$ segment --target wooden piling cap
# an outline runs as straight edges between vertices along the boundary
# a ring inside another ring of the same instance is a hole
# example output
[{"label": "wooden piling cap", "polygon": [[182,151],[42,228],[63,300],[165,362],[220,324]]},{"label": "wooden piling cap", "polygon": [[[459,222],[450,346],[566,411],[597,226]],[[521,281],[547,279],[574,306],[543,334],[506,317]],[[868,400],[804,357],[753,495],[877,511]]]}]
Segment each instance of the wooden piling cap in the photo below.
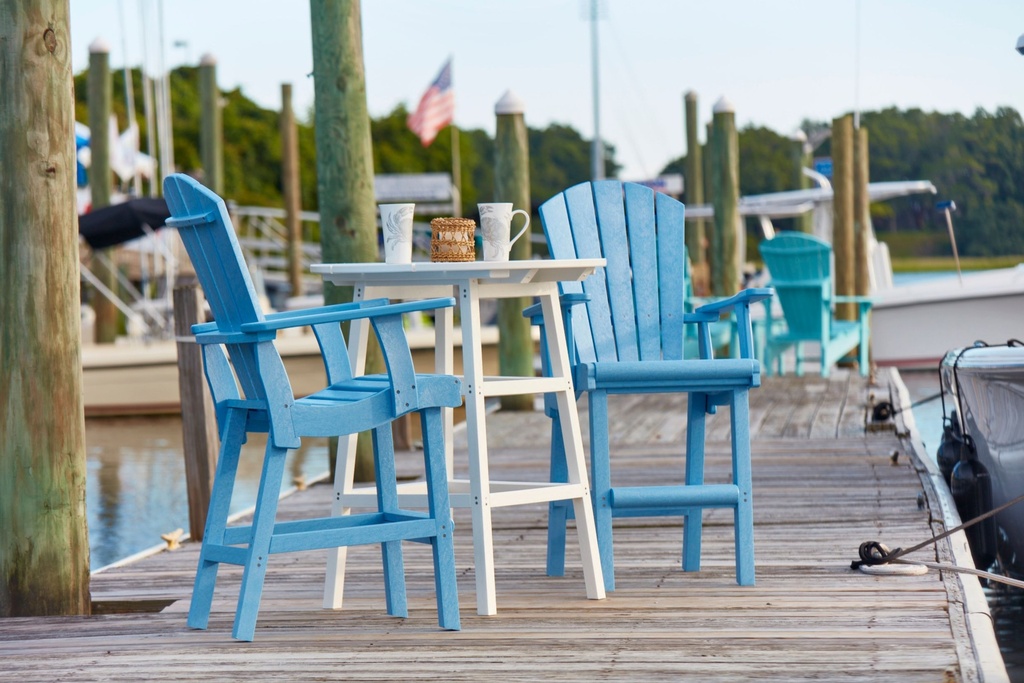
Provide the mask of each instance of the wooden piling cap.
[{"label": "wooden piling cap", "polygon": [[716,103],[713,109],[713,113],[717,114],[722,113],[735,113],[735,109],[732,103],[723,95]]},{"label": "wooden piling cap", "polygon": [[525,106],[522,100],[509,89],[495,105],[495,115],[506,115],[523,114],[525,110]]},{"label": "wooden piling cap", "polygon": [[89,46],[89,50],[90,54],[110,53],[110,45],[101,37],[97,37]]}]

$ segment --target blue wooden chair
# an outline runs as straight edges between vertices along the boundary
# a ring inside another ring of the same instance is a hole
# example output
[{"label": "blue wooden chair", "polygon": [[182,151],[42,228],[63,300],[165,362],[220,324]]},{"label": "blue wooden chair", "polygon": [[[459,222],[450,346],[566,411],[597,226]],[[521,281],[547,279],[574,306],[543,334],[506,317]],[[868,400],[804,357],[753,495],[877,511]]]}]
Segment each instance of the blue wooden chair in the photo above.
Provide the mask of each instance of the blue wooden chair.
[{"label": "blue wooden chair", "polygon": [[[684,207],[678,201],[637,184],[603,181],[576,185],[544,203],[539,211],[553,259],[604,257],[608,264],[581,283],[562,283],[576,394],[587,393],[589,401],[592,492],[602,566],[607,590],[614,590],[612,517],[684,516],[683,570],[700,570],[702,511],[708,507],[734,510],[736,578],[742,586],[754,583],[753,525],[748,407],[748,391],[760,384],[759,362],[753,357],[749,304],[772,296],[769,289],[746,290],[733,297],[701,306],[691,313],[684,313],[685,281]],[[681,464],[679,483],[666,483],[672,473],[652,472],[650,486],[614,486],[612,480],[608,427],[608,398],[609,394],[680,393],[688,394],[685,478]],[[709,484],[704,481],[705,417],[721,406],[730,406],[732,437],[732,483]],[[556,502],[550,507],[547,573],[560,576],[564,571],[565,529],[571,510]],[[738,358],[714,358],[710,327],[731,310],[737,320]],[[545,409],[553,419],[551,464],[553,481],[565,480],[565,463],[556,406],[548,402]],[[684,358],[684,322],[697,324],[699,358]]]},{"label": "blue wooden chair", "polygon": [[[164,181],[165,194],[172,217],[166,224],[179,230],[216,322],[193,325],[196,341],[202,345],[205,372],[215,402],[221,445],[187,625],[206,629],[219,565],[225,563],[244,566],[233,631],[234,638],[252,640],[270,554],[374,543],[381,543],[388,614],[408,616],[401,540],[428,542],[432,547],[440,627],[460,629],[441,409],[461,404],[459,379],[446,375],[416,375],[402,325],[402,313],[454,305],[452,298],[391,305],[384,299],[263,315],[222,199],[186,175],[171,175]],[[338,436],[372,429],[374,458],[378,483],[378,512],[275,523],[287,449],[299,447],[301,438]],[[399,508],[391,427],[392,420],[411,411],[421,412],[429,512],[406,511]],[[273,341],[279,329],[311,325],[321,348],[329,386],[305,398],[296,399]],[[227,517],[242,445],[248,432],[269,433],[252,525],[227,527]],[[353,378],[340,325],[341,321],[370,318],[385,358],[388,374]]]},{"label": "blue wooden chair", "polygon": [[[805,342],[816,342],[821,348],[821,377],[827,377],[833,365],[857,347],[860,374],[866,377],[869,371],[869,351],[870,329],[868,313],[872,305],[869,297],[834,295],[833,254],[830,244],[816,237],[795,231],[778,233],[773,239],[764,241],[759,246],[763,260],[771,275],[771,285],[776,291],[786,325],[780,326],[772,317],[771,308],[766,305],[766,319],[764,325],[764,361],[766,374],[771,374],[774,365],[780,375],[783,371],[782,354],[792,346],[796,357],[795,373],[802,376]],[[857,321],[835,320],[835,304],[845,302],[858,304]]]}]

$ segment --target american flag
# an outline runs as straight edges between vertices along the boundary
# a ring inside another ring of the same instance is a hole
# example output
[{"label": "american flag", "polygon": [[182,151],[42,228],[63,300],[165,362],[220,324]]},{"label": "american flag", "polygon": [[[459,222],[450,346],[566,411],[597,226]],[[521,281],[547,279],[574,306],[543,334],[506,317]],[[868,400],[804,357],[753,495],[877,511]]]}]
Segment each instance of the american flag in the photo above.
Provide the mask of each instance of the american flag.
[{"label": "american flag", "polygon": [[423,95],[415,112],[409,115],[406,123],[412,131],[418,135],[424,147],[429,146],[437,136],[438,132],[453,121],[454,113],[454,94],[452,89],[451,66],[451,58],[444,65],[433,82]]}]

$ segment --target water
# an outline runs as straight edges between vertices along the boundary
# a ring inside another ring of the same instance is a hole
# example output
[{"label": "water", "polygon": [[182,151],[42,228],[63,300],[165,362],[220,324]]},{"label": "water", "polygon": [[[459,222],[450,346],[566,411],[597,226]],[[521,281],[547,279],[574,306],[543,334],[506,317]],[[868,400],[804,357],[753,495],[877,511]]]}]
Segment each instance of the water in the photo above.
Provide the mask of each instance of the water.
[{"label": "water", "polygon": [[[984,589],[994,618],[996,635],[1011,680],[1015,683],[1024,683],[1024,590],[993,582]],[[941,439],[943,410],[942,401],[938,399],[916,405],[913,409],[914,419],[929,456],[934,459]],[[908,389],[913,404],[938,393],[940,389],[938,369],[931,371],[901,371],[901,376]],[[945,405],[947,414],[955,407],[947,395]]]},{"label": "water", "polygon": [[[188,532],[189,525],[180,416],[137,418],[95,418],[86,420],[87,467],[86,497],[91,567],[95,570],[162,543],[160,535],[181,528]],[[265,440],[265,435],[251,435],[243,450],[236,489],[231,506],[232,513],[251,507],[255,502]],[[301,475],[309,480],[328,470],[328,456],[326,440],[308,439],[299,450],[288,452],[284,487],[292,487],[292,479]]]}]

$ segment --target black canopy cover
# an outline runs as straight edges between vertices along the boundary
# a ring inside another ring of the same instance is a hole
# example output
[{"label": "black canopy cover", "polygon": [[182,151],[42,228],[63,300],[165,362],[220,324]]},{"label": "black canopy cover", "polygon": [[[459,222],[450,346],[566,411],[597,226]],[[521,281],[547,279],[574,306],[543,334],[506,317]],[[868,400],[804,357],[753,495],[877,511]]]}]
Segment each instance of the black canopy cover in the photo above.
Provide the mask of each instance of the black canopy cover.
[{"label": "black canopy cover", "polygon": [[170,214],[164,198],[139,198],[95,210],[79,216],[79,232],[92,249],[101,249],[126,242],[144,235],[143,225],[147,225],[154,230],[163,227]]}]

